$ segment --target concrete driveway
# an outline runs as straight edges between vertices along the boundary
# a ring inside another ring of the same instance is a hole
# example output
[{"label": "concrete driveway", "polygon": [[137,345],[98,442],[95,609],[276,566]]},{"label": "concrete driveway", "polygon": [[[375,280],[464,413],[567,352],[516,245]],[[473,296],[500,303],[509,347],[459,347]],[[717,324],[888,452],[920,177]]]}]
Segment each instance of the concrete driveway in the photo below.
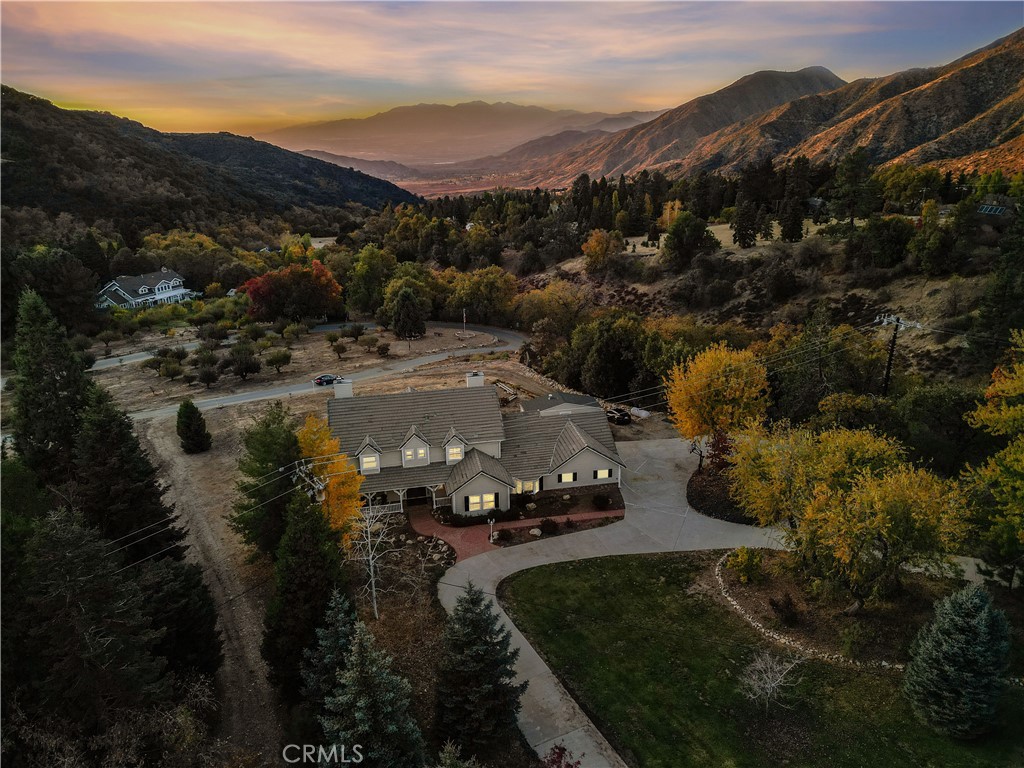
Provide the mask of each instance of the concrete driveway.
[{"label": "concrete driveway", "polygon": [[[623,521],[604,527],[484,553],[455,564],[442,578],[438,585],[439,599],[449,612],[470,581],[493,596],[500,582],[513,573],[545,564],[612,555],[729,548],[741,546],[778,547],[770,531],[709,518],[693,511],[686,502],[685,487],[698,462],[681,439],[617,442],[616,447],[628,470],[623,472],[622,491],[626,504],[626,515]],[[520,651],[517,667],[519,679],[529,681],[518,723],[529,744],[541,755],[561,741],[578,756],[585,753],[585,768],[625,767],[624,762],[563,687],[548,667],[498,604],[497,609]]]}]

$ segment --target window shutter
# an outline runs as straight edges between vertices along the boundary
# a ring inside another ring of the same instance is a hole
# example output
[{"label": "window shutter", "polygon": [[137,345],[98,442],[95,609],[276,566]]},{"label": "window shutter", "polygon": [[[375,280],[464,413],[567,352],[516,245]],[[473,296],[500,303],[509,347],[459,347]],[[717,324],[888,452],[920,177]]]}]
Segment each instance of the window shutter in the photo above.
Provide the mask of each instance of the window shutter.
[{"label": "window shutter", "polygon": [[496,491],[494,495],[495,503],[495,507],[496,509],[500,509],[500,494]]},{"label": "window shutter", "polygon": [[541,491],[543,490],[543,478],[542,476],[539,480],[538,486],[538,490]]},{"label": "window shutter", "polygon": [[572,472],[572,481],[575,482],[577,481],[578,475],[575,471],[573,474]]},{"label": "window shutter", "polygon": [[594,469],[596,470],[593,470],[593,479],[598,479],[598,470]]},{"label": "window shutter", "polygon": [[469,512],[469,497],[468,495],[464,497],[464,512]]}]

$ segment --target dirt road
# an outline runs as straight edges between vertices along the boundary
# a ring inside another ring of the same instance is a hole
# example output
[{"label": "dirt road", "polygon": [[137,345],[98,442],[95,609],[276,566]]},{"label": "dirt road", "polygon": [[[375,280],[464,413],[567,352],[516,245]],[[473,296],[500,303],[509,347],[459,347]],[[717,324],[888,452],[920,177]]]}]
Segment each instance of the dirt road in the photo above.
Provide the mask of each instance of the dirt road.
[{"label": "dirt road", "polygon": [[220,736],[237,748],[262,756],[269,765],[277,765],[281,738],[275,692],[267,681],[266,668],[260,653],[265,604],[271,590],[271,569],[266,563],[246,563],[246,551],[237,535],[229,528],[224,516],[232,501],[240,451],[240,408],[207,414],[208,427],[215,440],[211,452],[188,456],[181,451],[172,417],[136,423],[136,430],[163,478],[169,485],[167,496],[188,528],[189,560],[201,565],[220,617],[219,627],[224,641],[224,662],[216,678],[222,706]]}]

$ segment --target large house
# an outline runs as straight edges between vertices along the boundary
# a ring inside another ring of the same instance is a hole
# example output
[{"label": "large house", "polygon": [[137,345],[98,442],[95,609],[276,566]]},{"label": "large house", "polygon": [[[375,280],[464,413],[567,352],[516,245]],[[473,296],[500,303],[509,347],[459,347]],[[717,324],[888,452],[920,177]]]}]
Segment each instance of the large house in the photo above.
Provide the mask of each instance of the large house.
[{"label": "large house", "polygon": [[370,498],[402,503],[428,502],[436,506],[451,506],[453,513],[472,516],[510,508],[514,496],[619,484],[622,468],[604,411],[594,398],[557,395],[529,402],[520,413],[502,414],[497,388],[485,385],[482,373],[468,373],[466,388],[353,397],[351,380],[343,379],[335,383],[335,397],[327,404],[330,431],[364,477],[361,493]]},{"label": "large house", "polygon": [[183,277],[173,270],[163,267],[160,271],[134,276],[119,276],[107,283],[98,293],[96,305],[99,309],[114,306],[122,308],[144,307],[158,304],[179,303],[193,297],[193,292],[185,288]]}]

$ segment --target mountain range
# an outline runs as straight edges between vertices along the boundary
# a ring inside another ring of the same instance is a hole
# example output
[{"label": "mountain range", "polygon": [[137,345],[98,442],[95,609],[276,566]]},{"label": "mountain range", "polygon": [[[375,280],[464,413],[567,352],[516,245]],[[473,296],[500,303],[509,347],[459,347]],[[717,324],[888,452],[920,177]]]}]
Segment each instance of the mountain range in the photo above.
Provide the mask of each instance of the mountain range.
[{"label": "mountain range", "polygon": [[615,131],[641,124],[658,116],[662,112],[585,113],[569,109],[553,110],[537,106],[525,106],[507,102],[491,103],[475,101],[455,105],[423,104],[397,107],[366,118],[353,118],[300,125],[260,134],[260,138],[293,151],[314,150],[372,160],[391,160],[421,169],[471,158],[503,152],[532,139],[566,130],[590,131],[594,130]]},{"label": "mountain range", "polygon": [[794,72],[764,71],[753,73],[713,93],[698,97],[639,124],[608,132],[609,122],[547,131],[505,151],[469,158],[469,144],[464,145],[461,158],[443,166],[410,164],[414,170],[408,175],[388,175],[409,189],[425,194],[480,190],[498,186],[565,188],[579,174],[615,176],[651,167],[674,177],[703,170],[731,172],[753,159],[769,155],[782,161],[804,154],[814,161],[834,161],[857,147],[864,147],[874,163],[900,162],[933,164],[954,170],[1024,168],[1024,29],[943,66],[905,70],[884,77],[859,79],[848,83],[824,67],[810,67]]}]

